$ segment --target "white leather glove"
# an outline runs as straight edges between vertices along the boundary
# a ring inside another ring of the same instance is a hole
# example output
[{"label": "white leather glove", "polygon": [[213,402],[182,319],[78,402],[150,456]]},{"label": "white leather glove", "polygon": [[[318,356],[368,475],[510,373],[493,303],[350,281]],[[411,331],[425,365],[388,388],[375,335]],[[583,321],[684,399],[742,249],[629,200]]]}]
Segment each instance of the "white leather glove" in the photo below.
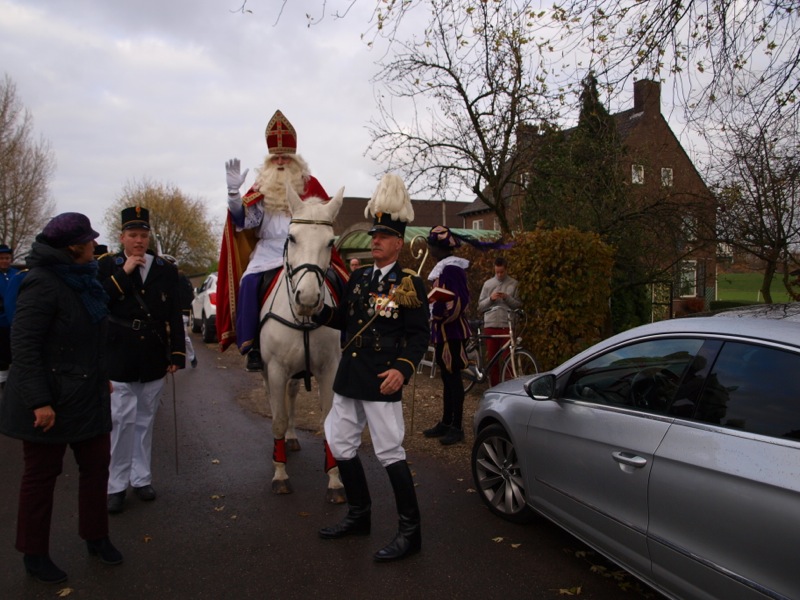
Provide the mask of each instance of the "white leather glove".
[{"label": "white leather glove", "polygon": [[243,173],[239,172],[241,168],[239,159],[235,158],[225,162],[226,174],[226,180],[229,197],[239,197],[239,190],[244,182],[249,171],[247,168]]}]

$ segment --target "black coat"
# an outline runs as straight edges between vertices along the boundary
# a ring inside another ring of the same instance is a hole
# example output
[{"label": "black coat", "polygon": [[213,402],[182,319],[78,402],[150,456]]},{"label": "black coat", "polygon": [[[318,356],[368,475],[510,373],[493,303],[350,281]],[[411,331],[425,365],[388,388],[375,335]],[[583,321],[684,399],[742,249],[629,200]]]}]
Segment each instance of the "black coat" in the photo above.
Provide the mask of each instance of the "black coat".
[{"label": "black coat", "polygon": [[[48,266],[56,263],[69,264],[73,262],[66,252],[35,242],[27,263],[32,267],[21,285],[11,333],[11,341],[14,358],[0,408],[0,432],[15,438],[41,443],[69,443],[85,440],[111,431],[111,422],[108,373],[105,358],[106,319],[94,324],[78,293],[72,289]],[[55,411],[55,425],[47,432],[34,427],[34,409],[48,405]]]},{"label": "black coat", "polygon": [[[355,271],[349,279],[343,302],[335,309],[325,306],[315,321],[345,331],[345,345],[334,383],[334,391],[344,396],[360,400],[396,402],[402,400],[402,389],[391,395],[382,395],[379,388],[383,380],[378,378],[378,374],[392,368],[399,370],[408,382],[426,351],[429,344],[429,309],[424,285],[421,279],[404,273],[398,262],[377,287],[371,283],[373,267],[366,267]],[[410,277],[419,306],[415,308],[400,306],[391,307],[383,316],[379,314],[359,337],[355,337],[377,310],[376,300],[392,296],[395,289],[406,277]]]},{"label": "black coat", "polygon": [[[99,278],[110,298],[110,312],[107,347],[110,377],[112,381],[127,382],[148,382],[164,377],[170,363],[182,369],[185,365],[185,339],[181,310],[177,267],[160,257],[154,257],[147,279],[143,284],[138,281],[138,276],[125,274],[123,267],[126,259],[123,253],[105,255],[99,259],[100,272]],[[138,291],[147,309],[135,298],[134,289]]]}]

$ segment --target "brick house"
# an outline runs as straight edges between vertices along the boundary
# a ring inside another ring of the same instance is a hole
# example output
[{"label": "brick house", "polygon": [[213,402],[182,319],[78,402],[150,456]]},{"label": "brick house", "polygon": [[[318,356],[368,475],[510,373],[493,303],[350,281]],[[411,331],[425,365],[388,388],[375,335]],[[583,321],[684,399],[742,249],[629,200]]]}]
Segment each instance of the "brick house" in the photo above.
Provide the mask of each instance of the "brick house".
[{"label": "brick house", "polygon": [[[651,285],[654,304],[669,308],[669,314],[654,315],[654,318],[676,316],[709,308],[709,302],[714,299],[716,272],[715,245],[698,241],[697,231],[702,228],[713,235],[715,220],[715,202],[711,193],[661,112],[660,83],[648,80],[639,80],[634,83],[634,102],[632,108],[612,115],[617,127],[619,138],[625,150],[619,166],[635,197],[643,202],[657,198],[666,198],[677,206],[686,206],[685,229],[677,237],[681,238],[680,248],[664,249],[667,253],[672,252],[676,263],[671,280]],[[458,214],[464,219],[464,228],[497,228],[497,221],[493,212],[481,201],[477,199]],[[512,229],[521,230],[522,204],[525,200],[524,189],[517,187],[516,193],[510,189],[507,202],[507,213]],[[521,136],[529,128],[521,128]]]}]

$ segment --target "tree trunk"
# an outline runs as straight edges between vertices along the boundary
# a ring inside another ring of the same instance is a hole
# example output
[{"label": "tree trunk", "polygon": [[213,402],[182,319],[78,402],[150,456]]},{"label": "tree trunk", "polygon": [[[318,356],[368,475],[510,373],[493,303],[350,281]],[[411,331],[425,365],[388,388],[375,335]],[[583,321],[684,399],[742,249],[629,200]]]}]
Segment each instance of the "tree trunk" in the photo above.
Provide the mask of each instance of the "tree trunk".
[{"label": "tree trunk", "polygon": [[777,267],[777,261],[771,260],[766,262],[766,267],[762,281],[761,292],[765,304],[772,304],[773,302],[771,294],[771,286]]}]

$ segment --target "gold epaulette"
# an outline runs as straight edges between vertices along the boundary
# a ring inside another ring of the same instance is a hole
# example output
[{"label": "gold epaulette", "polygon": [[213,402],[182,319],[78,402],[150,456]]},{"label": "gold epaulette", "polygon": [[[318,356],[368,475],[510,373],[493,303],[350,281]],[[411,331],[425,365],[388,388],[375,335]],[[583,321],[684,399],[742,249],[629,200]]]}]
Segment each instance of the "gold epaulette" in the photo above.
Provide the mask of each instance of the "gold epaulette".
[{"label": "gold epaulette", "polygon": [[418,308],[421,306],[421,302],[418,297],[411,277],[410,275],[403,278],[400,284],[395,291],[395,296],[399,305],[408,308]]}]

